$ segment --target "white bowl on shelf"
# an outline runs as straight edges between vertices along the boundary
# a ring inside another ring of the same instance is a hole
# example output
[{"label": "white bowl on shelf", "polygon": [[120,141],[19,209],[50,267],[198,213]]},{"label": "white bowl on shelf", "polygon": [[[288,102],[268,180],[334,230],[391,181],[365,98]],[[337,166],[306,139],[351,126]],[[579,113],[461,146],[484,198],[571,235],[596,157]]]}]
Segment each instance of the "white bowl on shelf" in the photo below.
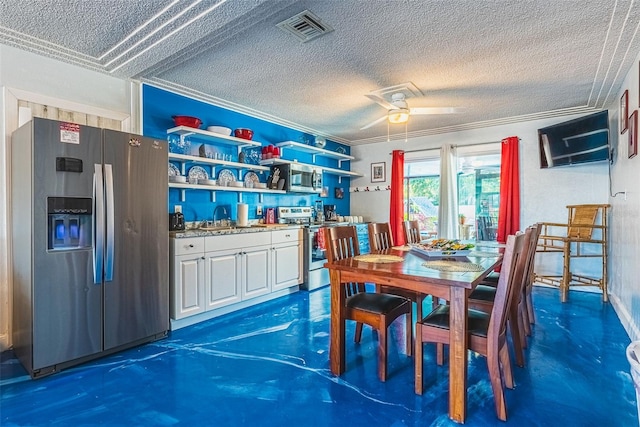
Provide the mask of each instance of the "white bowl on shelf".
[{"label": "white bowl on shelf", "polygon": [[212,185],[212,186],[216,185],[217,181],[214,179],[201,179],[203,180],[198,180],[199,185],[200,184],[207,185]]},{"label": "white bowl on shelf", "polygon": [[169,178],[169,182],[178,183],[186,183],[187,181],[187,177],[185,176],[170,176]]},{"label": "white bowl on shelf", "polygon": [[268,184],[259,182],[254,182],[253,187],[259,189],[266,189]]},{"label": "white bowl on shelf", "polygon": [[244,187],[244,183],[240,181],[232,181],[228,183],[228,186],[233,187],[240,188]]},{"label": "white bowl on shelf", "polygon": [[219,126],[209,126],[208,128],[207,126],[207,131],[227,136],[231,136],[232,129],[227,127]]}]

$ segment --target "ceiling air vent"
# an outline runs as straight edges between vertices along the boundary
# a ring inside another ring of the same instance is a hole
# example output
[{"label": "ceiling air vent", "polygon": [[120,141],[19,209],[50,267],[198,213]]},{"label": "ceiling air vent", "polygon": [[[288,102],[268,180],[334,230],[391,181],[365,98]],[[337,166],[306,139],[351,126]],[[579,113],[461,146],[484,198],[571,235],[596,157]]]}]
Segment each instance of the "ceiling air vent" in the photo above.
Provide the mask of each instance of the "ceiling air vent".
[{"label": "ceiling air vent", "polygon": [[312,40],[332,31],[333,31],[333,28],[325,24],[314,14],[307,10],[277,24],[277,27],[295,36],[302,42],[306,42]]}]

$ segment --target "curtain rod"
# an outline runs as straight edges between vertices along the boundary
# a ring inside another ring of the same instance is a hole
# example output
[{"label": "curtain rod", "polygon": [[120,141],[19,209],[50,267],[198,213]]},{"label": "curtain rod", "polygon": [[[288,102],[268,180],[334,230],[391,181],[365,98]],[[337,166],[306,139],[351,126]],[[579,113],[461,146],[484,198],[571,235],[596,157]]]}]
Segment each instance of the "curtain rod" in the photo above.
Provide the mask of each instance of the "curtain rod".
[{"label": "curtain rod", "polygon": [[[470,147],[482,145],[493,144],[498,144],[502,142],[503,141],[486,141],[488,142],[483,142],[479,143],[463,145],[454,145],[450,146],[455,148],[462,147]],[[432,150],[438,150],[441,148],[437,147],[439,148],[428,148],[412,150],[403,150],[405,154],[406,153],[421,152]],[[521,141],[520,137],[518,140]],[[388,153],[391,154],[393,153]]]}]

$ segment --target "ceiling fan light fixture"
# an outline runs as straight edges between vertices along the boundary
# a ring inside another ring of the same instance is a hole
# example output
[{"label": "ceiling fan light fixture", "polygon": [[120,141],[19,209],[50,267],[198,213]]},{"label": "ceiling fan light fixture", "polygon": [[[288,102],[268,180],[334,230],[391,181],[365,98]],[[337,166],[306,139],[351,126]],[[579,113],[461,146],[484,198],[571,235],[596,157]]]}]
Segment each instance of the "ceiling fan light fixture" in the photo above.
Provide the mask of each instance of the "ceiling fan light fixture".
[{"label": "ceiling fan light fixture", "polygon": [[399,108],[397,109],[389,110],[388,115],[388,121],[393,124],[399,124],[406,123],[409,118],[409,108]]}]

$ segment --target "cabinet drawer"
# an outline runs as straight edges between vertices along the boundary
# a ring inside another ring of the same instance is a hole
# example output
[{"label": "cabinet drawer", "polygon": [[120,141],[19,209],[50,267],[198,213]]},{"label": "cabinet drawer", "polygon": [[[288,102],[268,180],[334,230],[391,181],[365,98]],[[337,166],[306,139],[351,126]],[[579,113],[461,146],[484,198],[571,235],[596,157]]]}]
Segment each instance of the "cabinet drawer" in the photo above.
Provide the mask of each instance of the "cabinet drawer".
[{"label": "cabinet drawer", "polygon": [[271,244],[271,234],[268,232],[254,232],[250,233],[243,233],[214,236],[207,236],[205,239],[205,252],[245,248],[254,246],[269,245]]},{"label": "cabinet drawer", "polygon": [[194,253],[203,253],[205,248],[205,237],[191,237],[189,238],[173,239],[173,255],[182,255]]},{"label": "cabinet drawer", "polygon": [[302,229],[288,229],[286,230],[278,230],[272,232],[272,243],[275,244],[293,242],[298,242],[302,237]]}]

